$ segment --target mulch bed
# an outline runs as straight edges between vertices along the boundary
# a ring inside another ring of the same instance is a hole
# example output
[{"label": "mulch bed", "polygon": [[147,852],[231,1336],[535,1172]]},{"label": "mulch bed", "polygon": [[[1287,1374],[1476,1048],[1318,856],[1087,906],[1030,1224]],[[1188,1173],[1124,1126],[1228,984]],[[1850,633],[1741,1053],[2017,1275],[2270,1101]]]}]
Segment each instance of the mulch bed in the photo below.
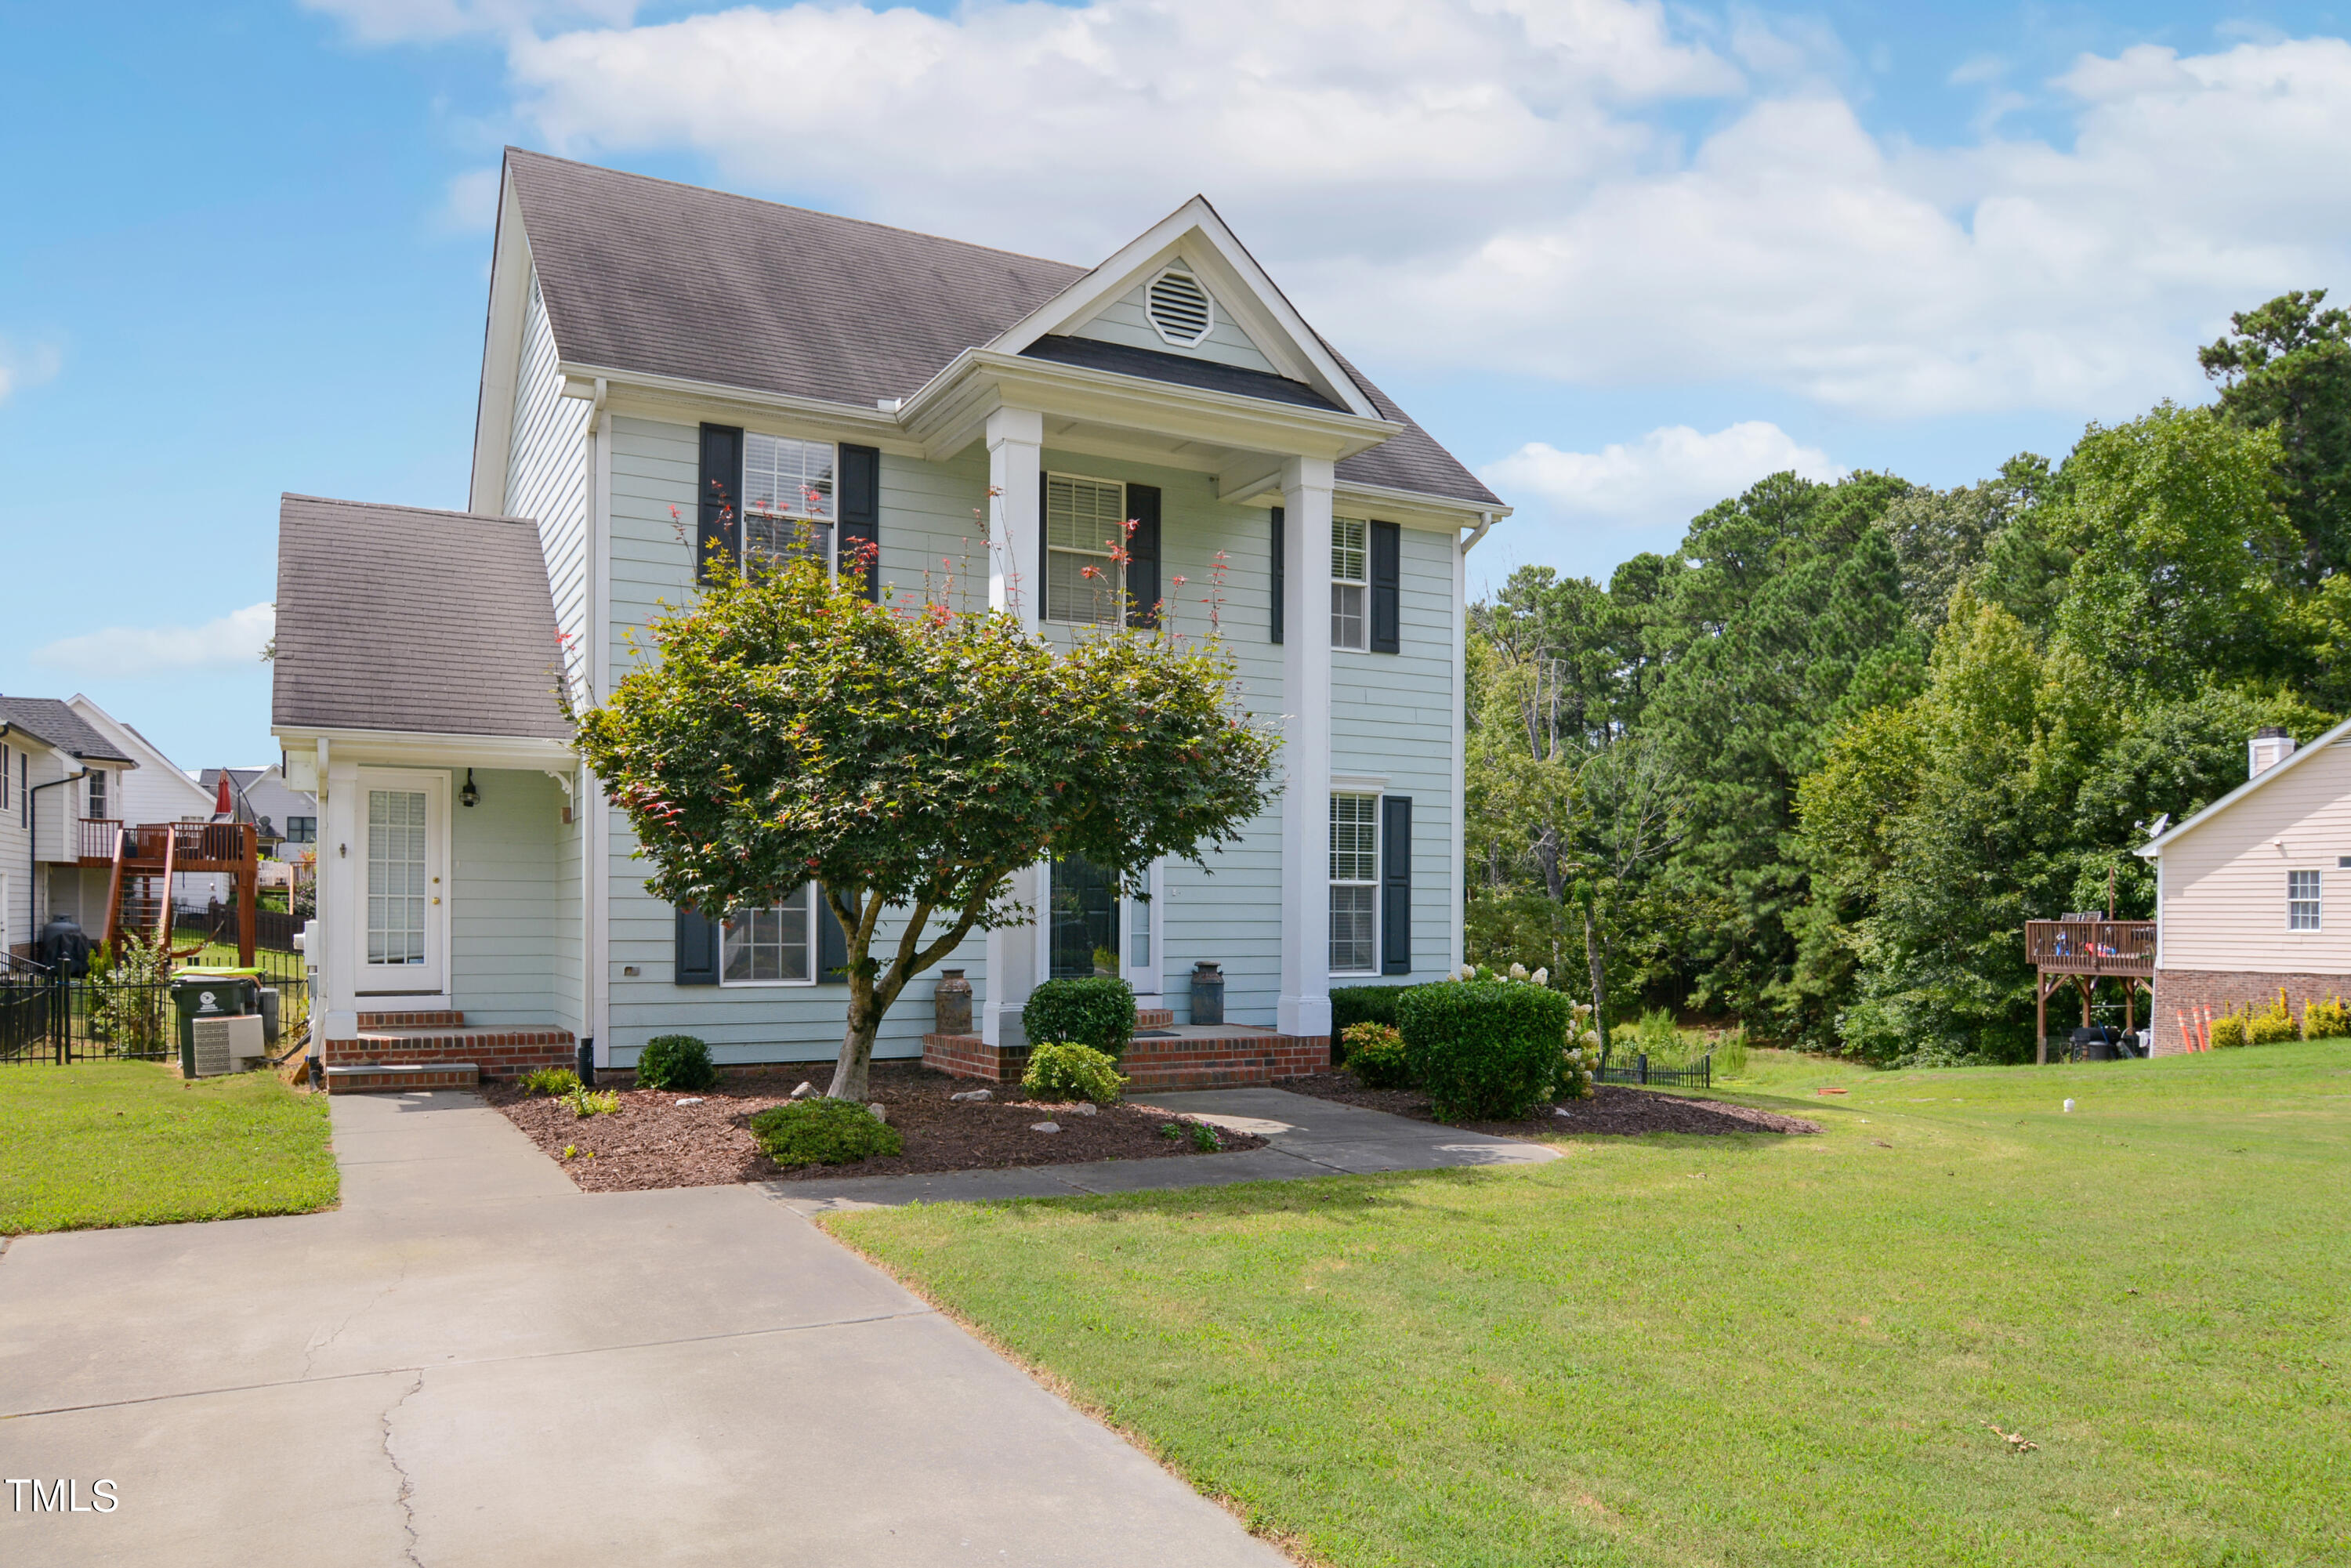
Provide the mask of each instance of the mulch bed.
[{"label": "mulch bed", "polygon": [[[1767,1132],[1789,1134],[1818,1134],[1822,1129],[1813,1122],[1725,1102],[1692,1099],[1649,1090],[1603,1083],[1593,1098],[1543,1106],[1523,1121],[1462,1123],[1469,1130],[1510,1136],[1568,1133],[1620,1135],[1667,1133],[1710,1135]],[[1282,1081],[1280,1088],[1431,1123],[1436,1121],[1426,1096],[1419,1092],[1366,1089],[1346,1071],[1333,1071]]]},{"label": "mulch bed", "polygon": [[[836,1166],[782,1168],[760,1152],[747,1127],[753,1114],[786,1101],[802,1080],[826,1088],[832,1063],[725,1071],[696,1105],[679,1105],[683,1092],[617,1088],[622,1109],[616,1113],[578,1119],[555,1098],[526,1096],[509,1084],[485,1085],[484,1096],[562,1166],[583,1190],[604,1191],[1017,1167],[1196,1154],[1191,1139],[1163,1136],[1162,1125],[1192,1120],[1137,1103],[1105,1107],[1089,1117],[1071,1106],[1025,1102],[1018,1085],[982,1085],[925,1069],[915,1062],[875,1062],[871,1067],[869,1099],[884,1104],[887,1122],[904,1137],[903,1155]],[[1225,1152],[1262,1147],[1265,1139],[1218,1129]],[[956,1103],[949,1096],[977,1087],[993,1088],[993,1102]],[[1058,1124],[1057,1134],[1029,1130],[1041,1120]]]}]

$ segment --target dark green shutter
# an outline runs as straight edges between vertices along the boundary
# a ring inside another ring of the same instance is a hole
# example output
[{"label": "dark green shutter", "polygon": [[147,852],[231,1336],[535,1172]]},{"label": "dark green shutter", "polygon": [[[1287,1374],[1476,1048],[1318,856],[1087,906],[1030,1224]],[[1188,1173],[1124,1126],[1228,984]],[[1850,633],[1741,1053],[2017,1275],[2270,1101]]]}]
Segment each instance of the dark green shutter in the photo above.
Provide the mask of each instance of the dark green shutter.
[{"label": "dark green shutter", "polygon": [[1162,493],[1158,487],[1129,483],[1125,487],[1127,518],[1136,524],[1127,542],[1130,558],[1126,571],[1128,602],[1127,625],[1139,628],[1155,628],[1159,623],[1161,591],[1161,535]]},{"label": "dark green shutter", "polygon": [[697,583],[712,581],[713,559],[723,561],[729,570],[740,568],[740,499],[744,441],[742,429],[705,423],[701,426],[695,568]]},{"label": "dark green shutter", "polygon": [[854,573],[861,559],[863,563],[863,594],[869,601],[879,601],[879,500],[878,448],[845,444],[839,447],[837,497],[838,508],[838,571],[845,578]]},{"label": "dark green shutter", "polygon": [[818,965],[817,978],[820,983],[847,983],[848,952],[845,931],[834,913],[822,887],[814,889],[818,925]]},{"label": "dark green shutter", "polygon": [[1270,509],[1270,574],[1271,588],[1270,620],[1270,641],[1277,644],[1284,642],[1285,559],[1285,538],[1286,515],[1284,507],[1275,507]]},{"label": "dark green shutter", "polygon": [[674,982],[679,986],[716,986],[720,981],[721,926],[689,907],[680,905],[675,910]]},{"label": "dark green shutter", "polygon": [[1382,798],[1382,843],[1381,923],[1382,972],[1386,975],[1406,975],[1412,971],[1411,948],[1412,917],[1412,800],[1408,797],[1388,795]]},{"label": "dark green shutter", "polygon": [[1370,621],[1369,652],[1395,654],[1400,652],[1400,526],[1375,520],[1369,523]]}]

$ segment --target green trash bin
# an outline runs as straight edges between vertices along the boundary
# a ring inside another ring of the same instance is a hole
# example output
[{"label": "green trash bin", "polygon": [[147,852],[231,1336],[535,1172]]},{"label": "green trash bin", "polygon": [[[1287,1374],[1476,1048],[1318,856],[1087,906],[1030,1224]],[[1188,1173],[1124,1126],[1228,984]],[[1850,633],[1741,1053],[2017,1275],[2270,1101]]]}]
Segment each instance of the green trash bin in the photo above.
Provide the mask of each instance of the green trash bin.
[{"label": "green trash bin", "polygon": [[193,1024],[198,1018],[241,1016],[258,1013],[259,970],[253,968],[225,967],[188,967],[173,973],[170,988],[177,1020],[178,1040],[183,1076],[193,1079],[196,1074]]}]

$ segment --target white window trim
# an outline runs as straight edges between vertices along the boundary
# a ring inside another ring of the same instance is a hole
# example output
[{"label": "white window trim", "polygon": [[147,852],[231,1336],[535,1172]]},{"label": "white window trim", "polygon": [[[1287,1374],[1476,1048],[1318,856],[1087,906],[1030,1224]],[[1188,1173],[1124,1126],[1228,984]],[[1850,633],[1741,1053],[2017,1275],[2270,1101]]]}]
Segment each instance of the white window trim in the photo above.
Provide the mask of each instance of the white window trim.
[{"label": "white window trim", "polygon": [[[1373,801],[1371,817],[1373,872],[1368,882],[1353,881],[1344,883],[1327,875],[1329,857],[1329,809],[1326,804],[1325,904],[1330,904],[1329,890],[1340,886],[1368,886],[1373,889],[1370,967],[1363,969],[1328,969],[1331,978],[1375,977],[1381,974],[1381,946],[1380,894],[1384,868],[1382,826],[1384,820],[1384,792],[1334,787],[1329,793],[1332,800],[1343,796],[1368,798]],[[1326,930],[1326,965],[1329,937]]]},{"label": "white window trim", "polygon": [[[1049,624],[1078,626],[1102,625],[1114,627],[1125,625],[1126,589],[1123,568],[1109,551],[1094,551],[1051,546],[1050,539],[1050,484],[1056,479],[1118,488],[1119,497],[1117,527],[1123,531],[1129,514],[1127,481],[1101,476],[1047,470],[1043,481],[1047,497],[1048,520],[1040,544],[1039,619]],[[1113,574],[1109,591],[1113,612],[1109,621],[1076,620],[1052,614],[1050,585],[1051,557],[1056,553],[1082,556],[1105,563]],[[1116,542],[1123,547],[1127,541],[1123,538]]]},{"label": "white window trim", "polygon": [[[722,988],[762,989],[767,988],[812,988],[820,983],[822,962],[820,915],[815,902],[815,883],[811,882],[804,886],[801,894],[808,903],[808,940],[810,974],[805,979],[731,979],[726,975],[725,919],[720,920],[717,933],[719,984]],[[781,908],[780,904],[767,907]]]},{"label": "white window trim", "polygon": [[[2285,927],[2289,936],[2317,936],[2324,934],[2324,871],[2311,868],[2290,868],[2287,873],[2287,903]],[[2294,880],[2297,875],[2308,875],[2314,880],[2317,889],[2317,896],[2308,899],[2298,899],[2294,894]],[[2310,904],[2316,923],[2308,926],[2295,925],[2296,905],[2300,904]]]},{"label": "white window trim", "polygon": [[[1332,647],[1335,652],[1365,653],[1369,651],[1369,632],[1371,621],[1370,581],[1370,520],[1333,515],[1331,547],[1334,557],[1339,549],[1339,530],[1349,524],[1360,527],[1363,531],[1363,575],[1359,578],[1341,578],[1334,568],[1331,578],[1333,599],[1331,613],[1332,622]],[[1339,616],[1336,601],[1337,595],[1344,589],[1353,589],[1361,594],[1361,611],[1355,619],[1361,630],[1359,642],[1350,643],[1339,641],[1336,625]]]},{"label": "white window trim", "polygon": [[[737,547],[738,569],[747,571],[752,562],[752,518],[805,521],[826,528],[830,542],[822,564],[828,577],[836,574],[840,537],[841,443],[775,431],[745,430],[739,480],[742,490]],[[794,442],[803,445],[829,446],[832,453],[831,516],[820,516],[802,507],[787,506],[780,510],[753,509],[750,505],[750,443],[755,439]]]}]

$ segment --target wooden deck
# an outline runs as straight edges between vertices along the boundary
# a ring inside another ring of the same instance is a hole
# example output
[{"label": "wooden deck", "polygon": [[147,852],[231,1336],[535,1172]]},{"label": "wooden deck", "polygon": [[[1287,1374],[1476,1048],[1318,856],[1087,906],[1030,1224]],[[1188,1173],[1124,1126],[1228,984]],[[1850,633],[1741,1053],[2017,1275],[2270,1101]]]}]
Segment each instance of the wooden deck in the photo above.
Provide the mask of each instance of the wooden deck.
[{"label": "wooden deck", "polygon": [[2038,970],[2053,974],[2151,977],[2155,969],[2157,925],[2152,921],[2028,921],[2025,927],[2028,962]]}]

